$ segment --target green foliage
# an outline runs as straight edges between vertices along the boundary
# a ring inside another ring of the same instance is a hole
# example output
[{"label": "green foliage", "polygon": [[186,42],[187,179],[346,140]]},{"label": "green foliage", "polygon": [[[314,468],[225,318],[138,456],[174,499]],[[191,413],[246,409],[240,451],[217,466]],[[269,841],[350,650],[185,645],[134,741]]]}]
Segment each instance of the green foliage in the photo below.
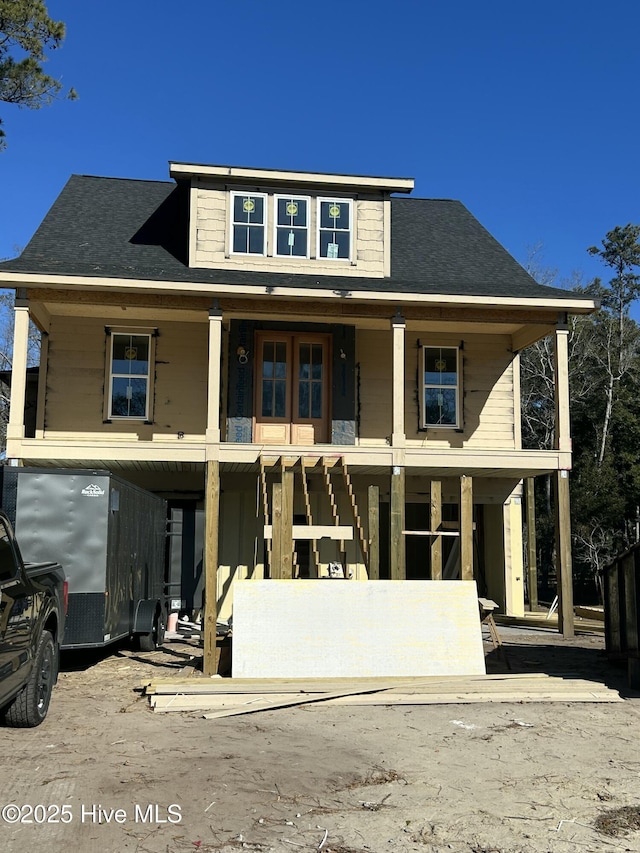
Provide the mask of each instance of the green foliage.
[{"label": "green foliage", "polygon": [[[43,72],[42,64],[46,59],[46,51],[56,49],[61,45],[65,35],[65,27],[62,22],[53,20],[49,17],[46,5],[42,0],[0,0],[0,101],[32,109],[37,109],[48,104],[62,93],[62,83]],[[5,134],[0,125],[0,150],[5,147]],[[72,88],[65,97],[73,99],[78,96]]]}]

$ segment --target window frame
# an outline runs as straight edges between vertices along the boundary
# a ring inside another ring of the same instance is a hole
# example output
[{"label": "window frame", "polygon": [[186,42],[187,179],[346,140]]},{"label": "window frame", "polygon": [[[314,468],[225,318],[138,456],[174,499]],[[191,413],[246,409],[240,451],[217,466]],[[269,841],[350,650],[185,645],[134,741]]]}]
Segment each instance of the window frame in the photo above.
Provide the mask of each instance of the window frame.
[{"label": "window frame", "polygon": [[[157,329],[133,327],[107,328],[107,336],[105,377],[104,423],[111,423],[116,421],[152,423],[151,416],[153,402],[155,369],[155,340],[157,336]],[[127,337],[146,337],[148,341],[148,347],[147,370],[146,374],[136,374],[135,378],[145,379],[147,384],[146,388],[145,411],[144,415],[127,415],[113,414],[113,379],[130,375],[114,372],[113,367],[114,358],[113,353],[116,337]]]},{"label": "window frame", "polygon": [[[420,344],[419,349],[418,379],[419,387],[419,429],[424,430],[462,430],[463,420],[462,401],[463,403],[462,384],[463,379],[462,374],[462,345],[440,344]],[[427,350],[434,349],[455,351],[456,365],[456,381],[455,386],[449,385],[444,386],[425,382],[425,362]],[[426,390],[436,388],[455,389],[455,423],[431,423],[427,421],[426,400]]]},{"label": "window frame", "polygon": [[[230,200],[229,221],[230,225],[229,232],[229,255],[239,257],[266,257],[268,253],[267,239],[268,231],[268,222],[269,194],[261,192],[254,192],[239,190],[230,190],[229,198]],[[236,225],[246,227],[247,223],[236,222],[234,217],[235,201],[236,197],[262,198],[263,202],[263,221],[260,226],[263,232],[263,248],[262,252],[239,252],[234,250],[234,243],[235,229]]]},{"label": "window frame", "polygon": [[[310,259],[311,245],[311,197],[298,194],[274,193],[273,198],[273,249],[272,256],[279,258],[299,259],[300,260]],[[282,199],[292,201],[305,202],[307,211],[307,221],[306,226],[289,226],[279,225],[278,220],[278,201]],[[286,228],[306,232],[307,238],[306,255],[279,254],[278,250],[278,230]]]},{"label": "window frame", "polygon": [[[354,210],[355,210],[354,199],[337,196],[318,196],[316,207],[316,259],[324,261],[347,263],[352,261],[354,249],[355,233]],[[321,233],[330,230],[337,230],[343,233],[348,233],[349,237],[349,250],[348,257],[344,258],[339,257],[333,258],[321,255]],[[323,202],[326,203],[335,202],[341,204],[347,204],[349,208],[349,229],[329,229],[321,227],[321,207]]]}]

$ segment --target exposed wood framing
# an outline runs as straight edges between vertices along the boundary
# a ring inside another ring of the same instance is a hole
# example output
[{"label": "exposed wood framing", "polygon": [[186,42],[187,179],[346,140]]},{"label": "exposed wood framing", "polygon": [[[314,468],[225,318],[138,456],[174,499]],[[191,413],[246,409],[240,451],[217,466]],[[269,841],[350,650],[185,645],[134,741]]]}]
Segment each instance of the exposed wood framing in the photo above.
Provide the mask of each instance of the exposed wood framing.
[{"label": "exposed wood framing", "polygon": [[368,569],[368,546],[362,525],[351,477],[347,467],[346,461],[342,457],[341,462],[341,467],[345,486],[353,518],[354,525],[360,547],[362,558],[366,568]]},{"label": "exposed wood framing", "polygon": [[378,580],[380,577],[380,543],[379,532],[380,514],[379,510],[380,494],[379,486],[371,485],[368,488],[368,521],[369,543],[369,555],[368,576],[370,580]]},{"label": "exposed wood framing", "polygon": [[219,464],[218,460],[209,460],[206,465],[205,522],[205,548],[204,552],[205,570],[204,650],[203,657],[203,671],[205,675],[213,675],[216,671],[216,637],[217,615],[217,581],[219,538],[220,477]]},{"label": "exposed wood framing", "polygon": [[472,478],[464,475],[460,479],[460,546],[461,580],[473,580],[474,575],[473,570],[473,503]]},{"label": "exposed wood framing", "polygon": [[395,465],[392,469],[391,479],[390,534],[390,556],[391,560],[390,575],[392,580],[401,580],[406,579],[406,552],[403,531],[405,527],[406,472],[404,467]]},{"label": "exposed wood framing", "polygon": [[[301,461],[301,476],[305,509],[305,515],[308,527],[312,528],[313,522],[307,475],[307,467],[304,457]],[[316,577],[320,577],[320,557],[317,539],[313,538],[311,541],[311,553]]]},{"label": "exposed wood framing", "polygon": [[[432,531],[440,531],[442,522],[442,482],[438,480],[432,480],[430,486],[430,527]],[[430,543],[431,575],[431,580],[442,580],[442,536],[435,536]]]}]

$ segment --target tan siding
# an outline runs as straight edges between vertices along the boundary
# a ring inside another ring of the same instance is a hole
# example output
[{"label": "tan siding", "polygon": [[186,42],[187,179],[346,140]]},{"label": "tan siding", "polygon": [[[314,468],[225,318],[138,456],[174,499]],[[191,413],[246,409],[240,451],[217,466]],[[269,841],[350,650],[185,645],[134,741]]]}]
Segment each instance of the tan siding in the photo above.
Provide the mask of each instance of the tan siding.
[{"label": "tan siding", "polygon": [[[227,232],[230,226],[229,195],[227,191],[212,187],[200,186],[196,192],[196,243],[192,265],[201,268],[219,267],[231,270],[283,272],[294,274],[307,273],[322,275],[359,276],[366,275],[377,277],[384,277],[385,238],[384,202],[380,199],[359,199],[354,202],[354,231],[355,243],[352,264],[347,261],[329,261],[316,258],[316,196],[310,197],[310,259],[286,259],[273,257],[273,220],[274,213],[273,194],[269,194],[267,201],[267,256],[230,256],[230,246]],[[310,196],[306,191],[300,195]]]},{"label": "tan siding", "polygon": [[[466,335],[462,341],[459,335],[430,333],[421,334],[410,331],[405,336],[405,427],[408,445],[500,449],[514,449],[514,396],[512,358],[509,336],[487,335]],[[417,389],[418,345],[432,344],[457,347],[462,342],[464,423],[462,432],[432,429],[426,432],[418,430],[419,407]],[[360,397],[361,415],[360,438],[362,444],[380,444],[391,433],[391,332],[359,330],[357,340],[357,360],[361,366]]]},{"label": "tan siding", "polygon": [[156,340],[153,425],[145,425],[139,421],[115,421],[111,424],[103,424],[106,345],[105,325],[126,329],[120,318],[84,318],[53,316],[50,329],[46,397],[45,430],[86,433],[91,432],[111,434],[136,432],[143,438],[164,433],[204,434],[206,426],[206,400],[207,324],[167,323],[158,324],[159,333]]},{"label": "tan siding", "polygon": [[379,441],[390,435],[392,427],[391,412],[391,332],[358,330],[356,342],[356,360],[360,365],[360,438],[363,444],[373,439]]},{"label": "tan siding", "polygon": [[[515,447],[514,430],[514,398],[512,360],[509,337],[496,335],[465,335],[463,339],[451,334],[441,336],[433,332],[421,335],[407,334],[406,343],[406,423],[408,444],[431,446],[460,446],[468,448],[511,449]],[[462,342],[463,433],[433,429],[426,432],[417,431],[418,411],[415,389],[418,352],[418,342],[423,345],[459,346]]]}]

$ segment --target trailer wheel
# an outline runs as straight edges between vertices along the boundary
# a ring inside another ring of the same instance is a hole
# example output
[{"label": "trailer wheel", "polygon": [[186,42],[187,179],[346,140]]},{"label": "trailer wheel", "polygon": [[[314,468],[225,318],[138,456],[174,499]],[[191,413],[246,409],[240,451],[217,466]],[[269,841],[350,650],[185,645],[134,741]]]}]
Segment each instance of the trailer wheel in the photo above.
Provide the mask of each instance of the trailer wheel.
[{"label": "trailer wheel", "polygon": [[37,649],[33,667],[28,681],[21,691],[4,711],[4,722],[8,725],[14,727],[34,727],[40,725],[44,720],[47,714],[56,672],[56,650],[53,638],[49,631],[43,631]]},{"label": "trailer wheel", "polygon": [[164,643],[166,626],[162,609],[158,608],[155,613],[154,618],[152,631],[145,633],[141,633],[137,635],[138,647],[141,652],[150,652],[154,651]]}]

